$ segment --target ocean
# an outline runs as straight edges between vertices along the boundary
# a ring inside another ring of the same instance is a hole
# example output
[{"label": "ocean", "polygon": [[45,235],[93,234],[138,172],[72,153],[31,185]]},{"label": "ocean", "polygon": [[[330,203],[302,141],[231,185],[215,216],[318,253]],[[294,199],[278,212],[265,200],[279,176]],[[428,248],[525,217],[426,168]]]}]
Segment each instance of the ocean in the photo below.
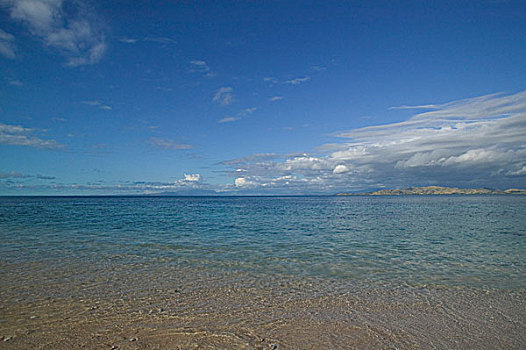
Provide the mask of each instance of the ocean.
[{"label": "ocean", "polygon": [[521,348],[526,342],[526,196],[383,196],[239,197],[0,197],[0,307],[0,348],[100,348],[101,344],[110,348],[292,348],[459,348]]}]

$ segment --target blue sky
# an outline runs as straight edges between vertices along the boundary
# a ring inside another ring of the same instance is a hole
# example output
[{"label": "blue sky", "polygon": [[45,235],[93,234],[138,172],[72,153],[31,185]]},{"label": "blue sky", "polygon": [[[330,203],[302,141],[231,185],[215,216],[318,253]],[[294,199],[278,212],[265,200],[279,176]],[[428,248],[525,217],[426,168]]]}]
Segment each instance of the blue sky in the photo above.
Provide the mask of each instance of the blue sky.
[{"label": "blue sky", "polygon": [[0,0],[0,194],[128,194],[170,192],[185,194],[313,194],[425,185],[505,188],[526,186],[526,1],[352,1],[233,1],[162,1]]}]

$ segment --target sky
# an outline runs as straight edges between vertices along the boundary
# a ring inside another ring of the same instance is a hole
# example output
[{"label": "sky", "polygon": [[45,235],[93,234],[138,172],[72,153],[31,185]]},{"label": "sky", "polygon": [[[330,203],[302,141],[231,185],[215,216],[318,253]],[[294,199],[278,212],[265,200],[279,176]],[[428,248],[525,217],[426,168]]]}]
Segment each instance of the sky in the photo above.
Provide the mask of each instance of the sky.
[{"label": "sky", "polygon": [[184,1],[0,0],[0,195],[91,195],[168,193],[241,195],[248,194],[327,194],[429,185],[526,189],[526,1]]}]

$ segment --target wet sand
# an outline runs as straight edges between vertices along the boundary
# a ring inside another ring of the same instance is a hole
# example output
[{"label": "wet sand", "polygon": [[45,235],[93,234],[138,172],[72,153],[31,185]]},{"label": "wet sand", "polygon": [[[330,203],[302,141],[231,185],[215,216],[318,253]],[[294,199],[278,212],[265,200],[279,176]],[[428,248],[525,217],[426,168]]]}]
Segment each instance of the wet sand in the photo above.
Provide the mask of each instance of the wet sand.
[{"label": "wet sand", "polygon": [[45,264],[1,265],[0,294],[0,349],[518,349],[523,349],[526,342],[526,290],[490,290],[459,287],[385,285],[327,278],[321,279],[292,276],[259,275],[221,270],[152,265],[79,265],[65,262],[60,266],[51,267]]}]

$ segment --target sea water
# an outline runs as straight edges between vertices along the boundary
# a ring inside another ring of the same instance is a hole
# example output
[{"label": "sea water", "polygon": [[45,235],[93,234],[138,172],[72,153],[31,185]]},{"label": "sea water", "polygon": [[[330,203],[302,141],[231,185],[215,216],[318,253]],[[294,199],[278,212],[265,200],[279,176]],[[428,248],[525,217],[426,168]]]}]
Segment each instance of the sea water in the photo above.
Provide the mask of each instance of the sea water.
[{"label": "sea water", "polygon": [[0,197],[0,340],[0,349],[50,348],[123,349],[321,349],[521,349],[526,341],[526,196],[381,196],[239,197]]},{"label": "sea water", "polygon": [[203,268],[236,270],[272,274],[306,275],[388,283],[461,285],[516,289],[526,288],[526,196],[395,196],[373,197],[62,197],[0,198],[0,262],[4,264],[42,262],[50,266],[61,264],[89,264],[105,262],[108,266],[131,263],[198,266]]}]

